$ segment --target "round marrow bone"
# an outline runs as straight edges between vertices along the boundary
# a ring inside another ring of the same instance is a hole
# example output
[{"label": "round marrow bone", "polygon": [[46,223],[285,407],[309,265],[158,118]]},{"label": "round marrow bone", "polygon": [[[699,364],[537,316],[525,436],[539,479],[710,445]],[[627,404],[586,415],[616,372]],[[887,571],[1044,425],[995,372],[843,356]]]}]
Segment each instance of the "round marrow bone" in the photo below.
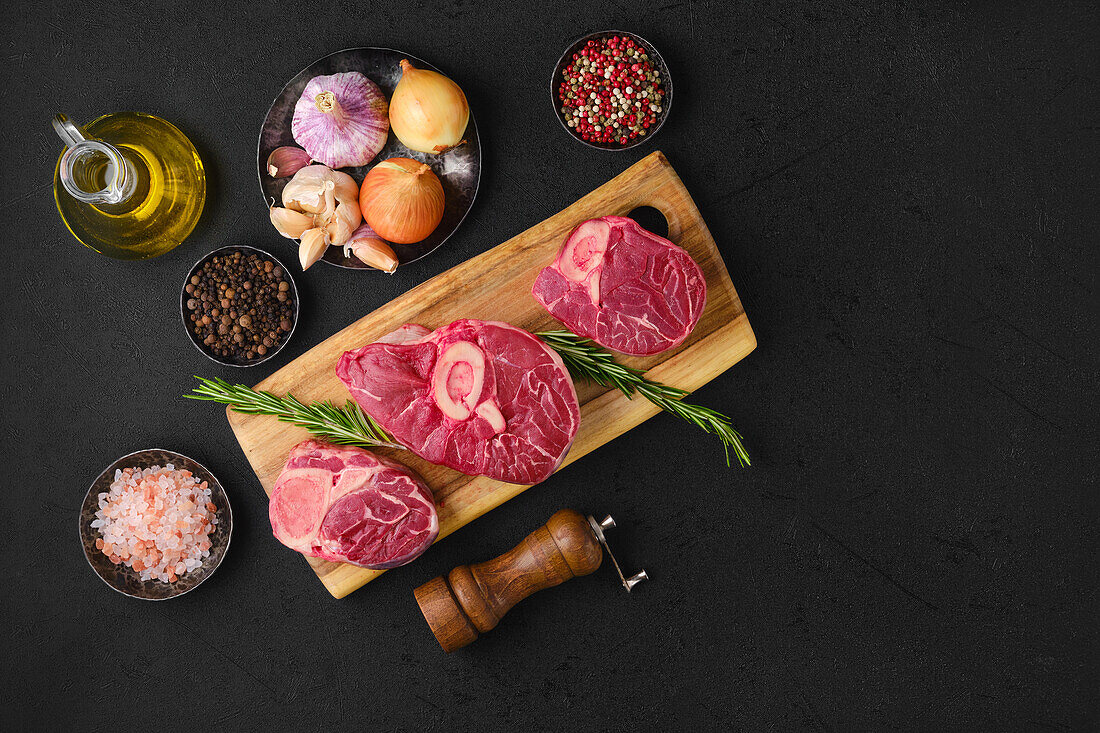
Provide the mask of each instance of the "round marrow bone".
[{"label": "round marrow bone", "polygon": [[558,258],[558,265],[563,276],[575,282],[583,283],[587,280],[589,295],[594,304],[598,304],[601,271],[610,236],[611,228],[607,222],[600,219],[593,219],[581,224],[567,240]]},{"label": "round marrow bone", "polygon": [[443,413],[454,420],[462,421],[471,417],[483,390],[486,363],[484,354],[478,346],[468,341],[458,341],[449,346],[440,356],[435,365],[432,376],[433,395],[436,403]]}]

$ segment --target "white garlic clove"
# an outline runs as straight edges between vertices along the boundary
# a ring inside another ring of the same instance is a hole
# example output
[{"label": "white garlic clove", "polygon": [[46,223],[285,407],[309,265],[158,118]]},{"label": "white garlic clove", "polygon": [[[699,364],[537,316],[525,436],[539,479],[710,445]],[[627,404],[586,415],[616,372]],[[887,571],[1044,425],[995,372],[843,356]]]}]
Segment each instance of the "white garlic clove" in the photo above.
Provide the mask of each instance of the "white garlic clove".
[{"label": "white garlic clove", "polygon": [[303,233],[299,247],[299,258],[303,271],[307,269],[322,257],[328,246],[325,230],[318,228],[313,228]]},{"label": "white garlic clove", "polygon": [[352,254],[366,265],[380,270],[392,275],[397,269],[399,262],[392,249],[382,239],[360,239],[349,243]]},{"label": "white garlic clove", "polygon": [[337,171],[333,170],[330,179],[335,185],[335,192],[337,200],[346,201],[352,201],[357,202],[359,195],[359,185],[352,176],[341,171]]},{"label": "white garlic clove", "polygon": [[389,244],[377,236],[370,226],[365,223],[356,229],[350,240],[344,246],[345,254],[352,254],[365,264],[390,274],[394,273],[399,263],[398,259]]},{"label": "white garlic clove", "polygon": [[314,214],[323,212],[325,203],[324,196],[326,188],[325,184],[329,179],[333,171],[325,166],[321,165],[313,165],[300,169],[285,186],[282,193],[282,202],[285,207]]},{"label": "white garlic clove", "polygon": [[330,179],[324,183],[323,194],[323,207],[320,213],[323,221],[330,221],[334,214],[337,204],[337,200],[335,192],[335,184]]},{"label": "white garlic clove", "polygon": [[326,233],[330,244],[337,245],[342,245],[347,242],[351,235],[352,231],[345,220],[339,217],[334,217],[325,228]]},{"label": "white garlic clove", "polygon": [[284,238],[297,239],[301,237],[305,231],[315,227],[314,217],[287,208],[271,207],[270,212],[270,219],[277,230]]},{"label": "white garlic clove", "polygon": [[282,196],[283,206],[292,209],[312,214],[324,214],[325,219],[331,216],[337,202],[358,203],[359,186],[351,176],[339,171],[335,171],[323,165],[311,165],[299,170],[283,189]]},{"label": "white garlic clove", "polygon": [[351,238],[362,219],[361,211],[358,205],[341,202],[336,207],[334,214],[325,228],[328,234],[330,243],[336,245],[343,245]]}]

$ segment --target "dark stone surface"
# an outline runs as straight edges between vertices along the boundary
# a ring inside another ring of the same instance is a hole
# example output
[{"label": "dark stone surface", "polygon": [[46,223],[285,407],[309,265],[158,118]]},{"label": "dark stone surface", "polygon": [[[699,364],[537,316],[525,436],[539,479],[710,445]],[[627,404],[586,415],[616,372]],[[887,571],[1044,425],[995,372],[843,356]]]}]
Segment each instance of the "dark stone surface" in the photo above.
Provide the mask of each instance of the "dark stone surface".
[{"label": "dark stone surface", "polygon": [[[4,25],[3,216],[3,515],[3,719],[16,729],[519,730],[613,729],[876,730],[1082,730],[1096,727],[1096,500],[1098,47],[1096,3],[734,3],[697,1],[665,4],[527,3],[522,11],[470,3],[334,3],[253,7],[232,3],[30,5],[8,10]],[[677,82],[675,110],[657,140],[693,193],[722,251],[760,341],[758,350],[696,397],[733,415],[756,462],[751,470],[726,469],[713,439],[659,416],[450,537],[415,563],[338,602],[268,532],[264,497],[218,407],[181,401],[194,373],[258,380],[361,314],[554,213],[655,148],[652,143],[621,155],[588,150],[562,132],[547,99],[547,78],[562,48],[580,34],[612,25],[636,31],[660,48]],[[256,244],[293,259],[257,203],[254,154],[260,121],[281,85],[317,56],[360,44],[404,48],[450,72],[467,91],[481,128],[485,167],[480,196],[466,224],[438,253],[385,278],[319,266],[298,279],[304,308],[296,336],[279,358],[245,373],[215,366],[188,344],[175,306],[182,277],[200,254],[225,244]],[[79,121],[128,107],[166,116],[192,137],[208,165],[211,186],[204,220],[185,246],[151,263],[115,263],[74,244],[51,202],[51,169],[61,148],[48,123],[57,110]],[[88,483],[116,457],[150,444],[191,454],[220,477],[235,507],[235,541],[220,570],[198,590],[167,603],[141,603],[111,591],[86,567],[75,523]],[[627,597],[606,568],[522,603],[492,632],[461,653],[442,655],[413,602],[412,588],[460,563],[496,556],[563,506],[616,515],[615,547],[628,568],[645,566],[654,579]]]}]

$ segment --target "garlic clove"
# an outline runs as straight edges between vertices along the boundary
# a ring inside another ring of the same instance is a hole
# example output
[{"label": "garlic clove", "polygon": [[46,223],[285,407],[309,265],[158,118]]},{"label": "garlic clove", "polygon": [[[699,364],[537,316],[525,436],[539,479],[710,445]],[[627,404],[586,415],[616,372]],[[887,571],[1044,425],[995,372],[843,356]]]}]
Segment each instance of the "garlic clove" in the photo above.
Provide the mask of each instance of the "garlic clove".
[{"label": "garlic clove", "polygon": [[323,185],[323,206],[320,215],[326,221],[331,219],[335,212],[337,204],[335,189],[335,183],[330,180],[326,180]]},{"label": "garlic clove", "polygon": [[397,269],[399,262],[392,249],[382,239],[362,239],[351,242],[350,247],[353,255],[365,264],[392,275]]},{"label": "garlic clove", "polygon": [[300,148],[289,146],[284,146],[273,150],[268,159],[267,164],[268,174],[273,178],[282,178],[295,175],[298,171],[310,164],[311,159],[308,153]]},{"label": "garlic clove", "polygon": [[[337,201],[354,201],[358,199],[359,186],[351,176],[345,173],[333,170],[323,165],[310,165],[299,170],[283,189],[282,202],[285,207],[313,214],[325,213],[328,202],[328,193],[332,191]],[[331,215],[330,208],[325,216]]]},{"label": "garlic clove", "polygon": [[359,185],[352,176],[341,171],[337,171],[333,170],[331,178],[335,186],[335,195],[338,200],[358,200],[359,189]]},{"label": "garlic clove", "polygon": [[344,247],[345,253],[349,251],[362,262],[369,266],[390,274],[394,273],[400,263],[392,248],[373,231],[370,226],[364,223],[357,229]]},{"label": "garlic clove", "polygon": [[[301,168],[285,186],[282,193],[283,209],[273,208],[271,214],[272,221],[283,236],[293,238],[304,237],[305,232],[316,229],[327,243],[344,244],[362,221],[362,212],[359,201],[359,186],[350,175],[333,170],[323,165],[313,165]],[[320,246],[311,239],[310,247],[302,247],[302,256]],[[303,258],[303,270],[309,266]],[[316,261],[318,255],[308,262]]]},{"label": "garlic clove", "polygon": [[353,231],[346,218],[339,216],[334,216],[325,227],[325,231],[330,243],[334,245],[342,245],[348,241]]},{"label": "garlic clove", "polygon": [[303,233],[299,247],[299,258],[303,271],[307,269],[322,257],[328,246],[325,230],[319,228],[315,228],[307,230]]},{"label": "garlic clove", "polygon": [[284,238],[297,239],[301,237],[305,231],[315,227],[314,217],[291,209],[276,207],[270,207],[270,219],[277,230]]},{"label": "garlic clove", "polygon": [[299,170],[283,189],[282,196],[282,202],[285,207],[313,214],[322,213],[324,205],[325,182],[329,179],[330,169],[322,165],[311,165]]},{"label": "garlic clove", "polygon": [[343,245],[350,239],[361,221],[361,210],[357,205],[342,202],[337,205],[334,213],[325,228],[331,244],[338,245]]}]

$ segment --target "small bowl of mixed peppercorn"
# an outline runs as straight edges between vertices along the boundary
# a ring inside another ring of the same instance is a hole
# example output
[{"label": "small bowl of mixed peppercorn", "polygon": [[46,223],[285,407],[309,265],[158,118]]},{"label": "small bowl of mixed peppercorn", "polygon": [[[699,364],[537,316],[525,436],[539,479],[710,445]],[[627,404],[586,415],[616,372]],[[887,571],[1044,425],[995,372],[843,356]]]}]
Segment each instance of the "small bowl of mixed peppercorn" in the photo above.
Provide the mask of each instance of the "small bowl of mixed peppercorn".
[{"label": "small bowl of mixed peppercorn", "polygon": [[624,150],[632,148],[653,137],[667,119],[672,99],[672,81],[663,58],[649,42],[634,33],[612,30],[586,35],[573,43],[559,59],[551,80],[551,95],[557,117],[563,126],[574,138],[591,147],[607,150]]},{"label": "small bowl of mixed peppercorn", "polygon": [[276,355],[292,337],[298,318],[298,292],[289,271],[271,254],[249,246],[228,246],[208,253],[191,268],[181,294],[181,316],[189,337],[198,350],[214,361],[227,366],[245,367],[260,364]]}]

